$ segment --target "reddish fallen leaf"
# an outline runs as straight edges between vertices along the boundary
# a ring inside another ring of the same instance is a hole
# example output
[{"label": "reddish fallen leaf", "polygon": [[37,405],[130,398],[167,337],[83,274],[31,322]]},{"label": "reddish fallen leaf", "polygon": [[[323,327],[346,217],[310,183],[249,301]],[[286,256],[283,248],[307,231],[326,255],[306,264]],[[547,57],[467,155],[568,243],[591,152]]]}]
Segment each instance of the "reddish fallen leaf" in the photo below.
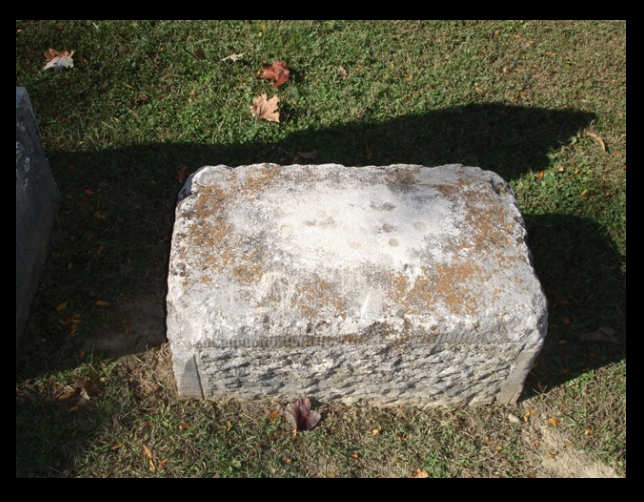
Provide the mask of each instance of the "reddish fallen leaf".
[{"label": "reddish fallen leaf", "polygon": [[359,459],[359,453],[355,452],[352,452],[354,453],[350,453],[352,454],[350,455],[352,459]]},{"label": "reddish fallen leaf", "polygon": [[280,413],[280,412],[279,408],[278,410],[275,410],[269,414],[268,419],[270,421],[272,421],[276,419]]},{"label": "reddish fallen leaf", "polygon": [[288,404],[285,408],[285,417],[289,423],[296,431],[309,430],[315,427],[319,422],[321,418],[320,414],[316,411],[311,410],[311,403],[309,398],[302,398],[295,402]]},{"label": "reddish fallen leaf", "polygon": [[542,169],[537,175],[537,179],[541,180],[544,176],[544,172]]},{"label": "reddish fallen leaf", "polygon": [[250,107],[252,115],[260,120],[265,120],[279,123],[279,113],[278,104],[280,100],[278,96],[274,96],[268,100],[266,94],[261,94],[263,95],[253,98],[253,106]]},{"label": "reddish fallen leaf", "polygon": [[43,52],[46,62],[45,66],[42,68],[45,70],[52,68],[57,71],[66,68],[73,68],[73,61],[72,57],[74,53],[74,50],[70,51],[58,51],[54,49],[50,48]]},{"label": "reddish fallen leaf", "polygon": [[191,426],[188,424],[184,422],[181,422],[179,426],[179,429],[181,429],[185,430],[190,429]]},{"label": "reddish fallen leaf", "polygon": [[548,424],[554,427],[558,427],[559,423],[560,423],[560,419],[556,418],[551,418],[547,420]]},{"label": "reddish fallen leaf", "polygon": [[203,60],[205,56],[205,54],[203,50],[198,48],[194,54],[194,57],[199,60]]},{"label": "reddish fallen leaf", "polygon": [[262,63],[263,71],[261,78],[272,80],[274,81],[272,85],[275,88],[285,83],[289,78],[290,72],[285,63],[283,62],[274,61],[273,65]]},{"label": "reddish fallen leaf", "polygon": [[113,451],[117,450],[124,446],[125,443],[123,442],[115,444],[109,448]]}]

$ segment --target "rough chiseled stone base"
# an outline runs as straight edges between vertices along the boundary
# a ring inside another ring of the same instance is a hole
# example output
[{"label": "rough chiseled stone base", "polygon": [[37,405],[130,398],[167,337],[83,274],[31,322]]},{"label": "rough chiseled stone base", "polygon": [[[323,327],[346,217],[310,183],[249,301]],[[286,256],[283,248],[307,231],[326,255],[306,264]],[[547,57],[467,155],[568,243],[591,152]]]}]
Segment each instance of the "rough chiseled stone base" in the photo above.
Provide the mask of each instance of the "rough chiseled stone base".
[{"label": "rough chiseled stone base", "polygon": [[167,325],[179,395],[212,399],[231,396],[250,399],[265,396],[291,399],[304,395],[323,401],[337,400],[378,405],[410,404],[420,406],[510,403],[519,398],[526,375],[543,342],[547,321],[546,301],[530,261],[522,218],[509,185],[493,172],[457,165],[432,168],[410,165],[379,167],[346,167],[337,165],[285,166],[261,164],[234,168],[213,165],[202,168],[187,181],[179,197],[170,260]]}]

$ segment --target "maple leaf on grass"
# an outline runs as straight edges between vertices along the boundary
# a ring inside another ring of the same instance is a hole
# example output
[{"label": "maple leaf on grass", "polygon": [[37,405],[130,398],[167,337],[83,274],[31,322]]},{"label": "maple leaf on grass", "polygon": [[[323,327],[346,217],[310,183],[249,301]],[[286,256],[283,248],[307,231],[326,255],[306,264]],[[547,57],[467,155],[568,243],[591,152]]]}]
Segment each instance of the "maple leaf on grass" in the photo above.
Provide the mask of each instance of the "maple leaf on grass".
[{"label": "maple leaf on grass", "polygon": [[315,427],[319,422],[321,418],[320,414],[316,411],[311,410],[311,403],[309,398],[302,398],[293,403],[289,403],[285,409],[285,417],[292,427],[297,430],[309,430]]},{"label": "maple leaf on grass", "polygon": [[278,104],[280,100],[278,96],[274,96],[268,100],[266,94],[261,94],[263,95],[253,98],[253,106],[250,107],[252,114],[255,118],[275,122],[279,122],[279,113]]},{"label": "maple leaf on grass", "polygon": [[272,65],[266,63],[262,63],[263,71],[261,78],[272,80],[274,81],[272,85],[274,88],[279,86],[286,82],[289,78],[290,72],[285,63],[283,62],[274,61]]},{"label": "maple leaf on grass", "polygon": [[58,51],[54,49],[50,48],[43,53],[46,61],[47,62],[43,68],[45,70],[52,68],[58,71],[64,68],[73,68],[73,61],[72,57],[75,51]]}]

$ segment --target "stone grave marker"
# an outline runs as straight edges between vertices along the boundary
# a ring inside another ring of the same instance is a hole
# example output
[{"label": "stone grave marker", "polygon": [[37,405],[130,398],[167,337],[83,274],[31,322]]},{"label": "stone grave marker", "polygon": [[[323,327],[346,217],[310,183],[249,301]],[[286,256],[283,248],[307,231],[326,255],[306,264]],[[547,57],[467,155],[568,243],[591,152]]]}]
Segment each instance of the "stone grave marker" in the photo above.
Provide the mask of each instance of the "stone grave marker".
[{"label": "stone grave marker", "polygon": [[291,165],[259,164],[239,167],[206,166],[190,176],[179,196],[170,257],[167,304],[167,329],[180,396],[211,399],[275,397],[286,400],[308,395],[322,402],[336,400],[382,406],[403,404],[424,407],[515,402],[547,331],[547,303],[532,266],[523,220],[510,186],[495,173],[457,164],[431,168],[414,165],[347,167],[339,165]]},{"label": "stone grave marker", "polygon": [[35,117],[26,89],[22,87],[16,87],[16,349],[29,316],[29,309],[39,282],[42,268],[46,255],[59,203],[59,193],[43,150]]}]

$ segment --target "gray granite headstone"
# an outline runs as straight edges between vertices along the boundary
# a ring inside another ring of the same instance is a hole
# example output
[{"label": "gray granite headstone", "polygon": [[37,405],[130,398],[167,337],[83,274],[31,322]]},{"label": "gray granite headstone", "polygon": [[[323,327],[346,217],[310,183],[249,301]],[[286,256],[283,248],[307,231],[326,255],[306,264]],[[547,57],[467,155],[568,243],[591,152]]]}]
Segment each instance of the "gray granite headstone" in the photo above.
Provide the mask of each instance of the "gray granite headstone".
[{"label": "gray granite headstone", "polygon": [[59,193],[43,150],[33,110],[26,89],[22,87],[16,87],[16,348],[29,316],[29,309],[39,281],[59,203]]},{"label": "gray granite headstone", "polygon": [[433,168],[411,165],[348,167],[337,165],[280,166],[261,164],[240,167],[206,166],[191,176],[179,196],[170,258],[167,305],[167,329],[180,396],[216,399],[228,396],[252,399],[267,395],[285,400],[307,395],[323,402],[334,400],[383,406],[405,404],[421,406],[514,403],[521,393],[524,380],[542,346],[547,327],[547,303],[532,266],[523,220],[510,186],[494,172],[454,164]]}]

